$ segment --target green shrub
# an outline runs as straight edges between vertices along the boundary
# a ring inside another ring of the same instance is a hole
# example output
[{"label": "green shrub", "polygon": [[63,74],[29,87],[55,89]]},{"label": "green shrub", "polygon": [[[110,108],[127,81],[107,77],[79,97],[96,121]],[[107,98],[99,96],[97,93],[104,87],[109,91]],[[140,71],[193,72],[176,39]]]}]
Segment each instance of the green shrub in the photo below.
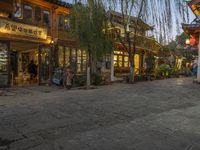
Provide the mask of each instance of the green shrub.
[{"label": "green shrub", "polygon": [[159,65],[156,69],[156,71],[155,71],[157,76],[164,77],[170,77],[170,76],[172,72],[172,70],[169,65],[165,64],[163,64]]},{"label": "green shrub", "polygon": [[75,76],[74,81],[74,85],[77,86],[82,86],[86,85],[87,78],[86,75],[77,75],[79,76]]},{"label": "green shrub", "polygon": [[93,82],[90,82],[94,85],[100,85],[102,83],[102,79],[100,75],[94,73],[94,74],[91,75],[91,81]]}]

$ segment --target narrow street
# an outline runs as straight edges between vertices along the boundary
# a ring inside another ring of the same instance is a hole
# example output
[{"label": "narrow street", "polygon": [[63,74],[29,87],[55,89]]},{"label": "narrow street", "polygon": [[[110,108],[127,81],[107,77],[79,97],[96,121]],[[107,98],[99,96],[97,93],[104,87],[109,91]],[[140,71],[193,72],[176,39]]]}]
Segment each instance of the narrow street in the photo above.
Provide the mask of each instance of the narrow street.
[{"label": "narrow street", "polygon": [[10,89],[7,96],[0,96],[0,150],[200,150],[200,85],[193,83],[191,78],[179,78],[177,79],[170,79],[145,82],[141,82],[132,85],[128,84],[118,83],[106,86],[102,86],[89,90],[81,90],[73,89],[68,91],[61,88],[53,87],[31,87]]}]

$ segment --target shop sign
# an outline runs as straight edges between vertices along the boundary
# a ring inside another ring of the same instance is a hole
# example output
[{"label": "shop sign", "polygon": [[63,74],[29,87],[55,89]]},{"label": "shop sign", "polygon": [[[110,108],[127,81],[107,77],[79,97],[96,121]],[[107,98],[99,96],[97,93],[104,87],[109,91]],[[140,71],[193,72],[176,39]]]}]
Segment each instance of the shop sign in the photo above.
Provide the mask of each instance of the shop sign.
[{"label": "shop sign", "polygon": [[7,33],[7,34],[23,36],[35,38],[42,39],[47,39],[47,29],[45,28],[43,28],[35,26],[23,24],[11,21],[1,18],[0,19],[0,33]]}]

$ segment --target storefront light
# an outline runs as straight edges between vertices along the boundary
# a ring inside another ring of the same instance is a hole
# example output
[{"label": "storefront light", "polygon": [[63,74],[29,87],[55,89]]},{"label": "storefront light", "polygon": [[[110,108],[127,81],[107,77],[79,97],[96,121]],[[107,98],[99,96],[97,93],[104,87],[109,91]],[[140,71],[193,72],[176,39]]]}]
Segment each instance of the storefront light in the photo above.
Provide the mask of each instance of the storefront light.
[{"label": "storefront light", "polygon": [[54,42],[55,41],[51,40],[50,44],[54,44]]},{"label": "storefront light", "polygon": [[185,44],[188,45],[190,44],[190,39],[186,39]]}]

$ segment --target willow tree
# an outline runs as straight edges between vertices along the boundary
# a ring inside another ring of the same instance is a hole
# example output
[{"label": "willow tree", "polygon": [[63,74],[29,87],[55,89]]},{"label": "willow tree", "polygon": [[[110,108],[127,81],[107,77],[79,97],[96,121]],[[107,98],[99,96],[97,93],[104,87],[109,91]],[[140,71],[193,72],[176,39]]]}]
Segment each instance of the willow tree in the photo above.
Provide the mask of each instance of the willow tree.
[{"label": "willow tree", "polygon": [[112,42],[109,38],[107,33],[106,32],[108,27],[107,25],[107,21],[106,12],[101,1],[95,0],[89,0],[87,4],[76,3],[73,7],[71,13],[70,21],[71,31],[75,37],[78,41],[79,47],[86,50],[88,54],[87,69],[87,87],[90,86],[90,78],[91,72],[95,72],[95,68],[96,64],[95,65],[96,60],[110,50],[112,50]]},{"label": "willow tree", "polygon": [[[156,27],[157,32],[154,33],[158,40],[162,43],[168,42],[168,41],[172,36],[170,34],[172,31],[172,25],[176,25],[178,31],[180,26],[178,26],[182,20],[184,22],[188,21],[188,11],[187,6],[185,2],[181,0],[109,0],[107,4],[109,5],[109,9],[111,10],[115,10],[121,12],[122,17],[122,21],[124,33],[123,37],[119,32],[116,32],[119,41],[123,46],[123,48],[127,51],[129,55],[130,67],[130,78],[129,82],[132,83],[134,82],[134,66],[135,68],[134,59],[134,55],[136,50],[137,40],[137,36],[139,29],[140,29],[139,24],[142,20],[150,24],[154,25],[155,29]],[[115,27],[115,24],[113,22],[112,17],[110,17],[110,21],[112,26]],[[130,31],[130,26],[132,26],[134,31]],[[135,18],[134,21],[131,20],[132,16],[136,17]]]}]

